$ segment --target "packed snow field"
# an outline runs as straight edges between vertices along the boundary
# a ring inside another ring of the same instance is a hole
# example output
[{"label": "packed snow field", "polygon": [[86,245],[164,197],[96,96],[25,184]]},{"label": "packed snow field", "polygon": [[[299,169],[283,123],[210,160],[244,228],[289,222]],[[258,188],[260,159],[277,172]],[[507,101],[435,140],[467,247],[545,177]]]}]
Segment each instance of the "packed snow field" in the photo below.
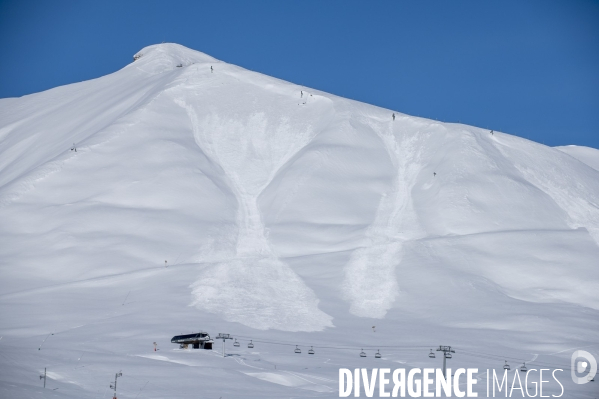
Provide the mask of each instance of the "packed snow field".
[{"label": "packed snow field", "polygon": [[[599,356],[599,150],[573,146],[553,148],[500,132],[419,118],[339,97],[249,71],[175,44],[160,44],[141,49],[137,60],[111,75],[18,98],[0,99],[0,398],[111,398],[110,382],[119,371],[118,398],[256,398],[339,397],[338,368],[440,368],[443,360],[427,356],[438,345],[451,345],[456,352],[447,367],[479,368],[477,392],[485,398],[486,369],[502,371],[506,360],[511,366],[510,380],[519,367],[560,369],[566,398],[597,398],[599,382],[575,385],[570,378],[570,355],[579,348]],[[200,331],[230,333],[242,346],[226,343],[227,356],[221,356],[222,341],[215,342],[214,351],[183,349],[169,342],[173,335]],[[561,386],[547,382],[543,395],[559,395]],[[39,377],[47,369],[46,389]]]}]

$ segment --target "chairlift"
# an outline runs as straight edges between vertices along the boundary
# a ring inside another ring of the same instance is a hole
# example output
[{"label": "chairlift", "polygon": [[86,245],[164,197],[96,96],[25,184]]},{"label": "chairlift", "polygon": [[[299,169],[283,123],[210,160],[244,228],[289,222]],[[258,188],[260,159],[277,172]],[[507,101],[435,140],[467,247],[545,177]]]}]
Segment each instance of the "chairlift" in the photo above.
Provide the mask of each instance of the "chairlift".
[{"label": "chairlift", "polygon": [[254,343],[253,345],[252,339],[248,345],[248,348],[254,348]]},{"label": "chairlift", "polygon": [[360,352],[360,357],[366,357],[366,354],[363,350],[363,348],[361,354]]},{"label": "chairlift", "polygon": [[432,350],[431,348],[431,350],[428,356],[430,357],[428,358],[434,358],[436,357]]},{"label": "chairlift", "polygon": [[506,362],[508,361],[505,361],[505,365],[503,366],[504,370],[505,370],[509,371],[510,369],[510,367],[508,363]]},{"label": "chairlift", "polygon": [[232,344],[236,347],[240,347],[240,343],[235,339],[234,344]]},{"label": "chairlift", "polygon": [[294,353],[299,354],[301,353],[301,348],[300,350],[297,344],[296,346],[296,350],[295,348]]},{"label": "chairlift", "polygon": [[445,358],[447,359],[451,359],[452,358],[452,354],[450,352],[446,352],[445,354]]},{"label": "chairlift", "polygon": [[380,350],[377,350],[377,353],[375,354],[375,358],[380,358],[383,356],[380,354]]},{"label": "chairlift", "polygon": [[520,371],[523,372],[527,372],[527,368],[524,362],[522,367],[521,365]]},{"label": "chairlift", "polygon": [[315,350],[314,352],[313,347],[311,347],[311,348],[308,352],[308,354],[312,355],[315,354]]}]

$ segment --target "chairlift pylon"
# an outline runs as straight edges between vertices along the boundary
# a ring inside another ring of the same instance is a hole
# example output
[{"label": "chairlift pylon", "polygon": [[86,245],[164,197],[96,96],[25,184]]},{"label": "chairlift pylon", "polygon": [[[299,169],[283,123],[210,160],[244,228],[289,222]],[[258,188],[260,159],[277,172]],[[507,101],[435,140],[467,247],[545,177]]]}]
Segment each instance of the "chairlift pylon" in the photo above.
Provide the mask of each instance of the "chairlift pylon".
[{"label": "chairlift pylon", "polygon": [[433,353],[432,348],[431,350],[428,356],[430,357],[428,358],[434,358],[437,356]]},{"label": "chairlift pylon", "polygon": [[312,355],[315,354],[315,350],[314,352],[313,347],[311,347],[311,348],[308,352],[308,354]]},{"label": "chairlift pylon", "polygon": [[254,348],[254,345],[251,339],[249,345],[248,343],[248,348]]},{"label": "chairlift pylon", "polygon": [[377,350],[377,353],[375,354],[375,358],[380,358],[383,356],[380,354],[380,350]]},{"label": "chairlift pylon", "polygon": [[505,370],[509,371],[510,369],[510,367],[508,363],[506,362],[508,361],[505,361],[505,365],[503,366],[504,370]]},{"label": "chairlift pylon", "polygon": [[362,351],[360,353],[360,357],[366,357],[366,354],[363,350],[362,348]]},{"label": "chairlift pylon", "polygon": [[301,353],[301,348],[300,350],[297,344],[296,346],[296,350],[295,348],[294,353],[299,354]]}]

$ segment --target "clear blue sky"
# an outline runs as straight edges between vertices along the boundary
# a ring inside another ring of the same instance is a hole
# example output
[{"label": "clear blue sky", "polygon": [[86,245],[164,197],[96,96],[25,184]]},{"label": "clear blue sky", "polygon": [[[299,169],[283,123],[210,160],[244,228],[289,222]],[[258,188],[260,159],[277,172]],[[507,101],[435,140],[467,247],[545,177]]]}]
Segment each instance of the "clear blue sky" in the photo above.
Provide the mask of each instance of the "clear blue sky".
[{"label": "clear blue sky", "polygon": [[131,62],[133,53],[148,45],[163,42],[175,42],[249,69],[346,97],[415,115],[447,121],[456,121],[506,132],[551,145],[577,144],[599,148],[599,1],[322,1],[94,1],[20,1],[0,1],[0,97],[19,96],[108,74]]}]

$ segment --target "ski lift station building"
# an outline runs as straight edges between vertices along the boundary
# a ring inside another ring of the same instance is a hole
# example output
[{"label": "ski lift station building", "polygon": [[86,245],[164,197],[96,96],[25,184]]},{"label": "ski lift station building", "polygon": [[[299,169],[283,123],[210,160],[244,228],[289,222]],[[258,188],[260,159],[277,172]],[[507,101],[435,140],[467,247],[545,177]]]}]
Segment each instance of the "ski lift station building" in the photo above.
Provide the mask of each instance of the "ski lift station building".
[{"label": "ski lift station building", "polygon": [[190,344],[195,349],[205,349],[210,350],[212,349],[213,341],[207,332],[198,332],[200,333],[195,333],[175,336],[171,339],[171,343],[179,344],[181,348],[187,348]]}]

